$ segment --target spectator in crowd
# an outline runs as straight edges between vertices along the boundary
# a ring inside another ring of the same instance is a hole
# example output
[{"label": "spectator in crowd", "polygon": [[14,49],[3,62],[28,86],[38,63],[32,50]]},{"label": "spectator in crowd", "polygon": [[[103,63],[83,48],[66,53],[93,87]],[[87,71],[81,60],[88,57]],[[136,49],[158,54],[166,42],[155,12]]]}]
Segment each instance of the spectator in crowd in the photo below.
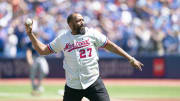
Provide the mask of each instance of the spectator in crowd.
[{"label": "spectator in crowd", "polygon": [[18,41],[17,36],[14,34],[14,30],[11,26],[8,30],[8,33],[6,41],[7,41],[5,44],[5,48],[4,52],[6,53],[4,53],[6,57],[15,58],[16,56],[17,50],[17,46],[16,46]]},{"label": "spectator in crowd", "polygon": [[63,23],[63,21],[66,21],[67,15],[73,12],[77,11],[82,14],[83,14],[84,18],[88,24],[87,25],[93,27],[101,32],[106,34],[110,40],[114,41],[115,43],[119,45],[125,50],[131,54],[146,55],[154,55],[175,54],[179,53],[180,39],[175,37],[179,36],[180,16],[180,0],[4,0],[0,0],[1,4],[0,5],[0,26],[2,27],[0,30],[0,52],[4,53],[2,48],[6,42],[6,40],[8,29],[12,23],[16,22],[17,23],[13,26],[15,35],[18,37],[17,52],[17,56],[21,56],[19,53],[25,54],[23,47],[26,43],[26,35],[22,23],[28,17],[34,18],[38,21],[37,25],[42,27],[37,29],[37,33],[41,33],[41,41],[47,43],[51,41],[55,37],[57,32],[64,31],[60,29],[68,29],[68,25]]},{"label": "spectator in crowd", "polygon": [[12,19],[13,13],[12,5],[8,2],[10,2],[10,0],[4,1],[5,0],[0,0],[0,9],[1,7],[0,12],[0,25],[3,27],[7,27],[9,22],[14,19]]},{"label": "spectator in crowd", "polygon": [[[46,61],[45,57],[39,55],[34,48],[31,42],[28,42],[27,45],[26,55],[26,59],[29,65],[30,71],[30,78],[32,87],[32,91],[31,94],[37,96],[35,95],[39,95],[44,91],[44,87],[42,86],[42,82],[45,77],[49,72],[49,68],[47,60]],[[40,36],[36,34],[37,38],[38,37]]]},{"label": "spectator in crowd", "polygon": [[2,55],[4,48],[4,43],[5,39],[4,41],[5,37],[4,39],[5,36],[2,26],[0,26],[0,54]]}]

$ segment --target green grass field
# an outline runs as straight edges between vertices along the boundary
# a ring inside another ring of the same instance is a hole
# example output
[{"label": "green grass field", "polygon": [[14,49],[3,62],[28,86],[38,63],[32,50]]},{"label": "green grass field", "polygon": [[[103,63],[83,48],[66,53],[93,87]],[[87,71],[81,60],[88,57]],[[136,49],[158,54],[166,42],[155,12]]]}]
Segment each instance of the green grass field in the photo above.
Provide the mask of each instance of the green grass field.
[{"label": "green grass field", "polygon": [[[112,86],[107,85],[107,88],[111,98],[115,98],[130,99],[134,99],[138,98],[142,99],[157,98],[180,99],[180,86],[120,86],[116,85]],[[63,90],[64,85],[50,84],[52,85],[44,85],[45,89],[45,91],[42,95],[37,97],[31,96],[30,91],[31,93],[31,88],[30,84],[19,85],[15,84],[7,85],[0,84],[0,101],[15,101],[11,99],[31,99],[31,101],[33,101],[33,99],[42,99],[42,100],[45,99],[62,99],[62,95],[61,97],[58,93],[58,90]]]}]

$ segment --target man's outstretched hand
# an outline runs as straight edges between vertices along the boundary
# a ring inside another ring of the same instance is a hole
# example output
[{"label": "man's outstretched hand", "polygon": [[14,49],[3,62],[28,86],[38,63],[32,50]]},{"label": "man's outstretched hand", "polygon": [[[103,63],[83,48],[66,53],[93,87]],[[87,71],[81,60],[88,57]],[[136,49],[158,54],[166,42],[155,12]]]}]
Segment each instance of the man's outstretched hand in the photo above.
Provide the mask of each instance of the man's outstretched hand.
[{"label": "man's outstretched hand", "polygon": [[144,66],[142,63],[134,58],[130,60],[130,64],[134,67],[140,70],[141,72],[142,70],[142,66]]}]

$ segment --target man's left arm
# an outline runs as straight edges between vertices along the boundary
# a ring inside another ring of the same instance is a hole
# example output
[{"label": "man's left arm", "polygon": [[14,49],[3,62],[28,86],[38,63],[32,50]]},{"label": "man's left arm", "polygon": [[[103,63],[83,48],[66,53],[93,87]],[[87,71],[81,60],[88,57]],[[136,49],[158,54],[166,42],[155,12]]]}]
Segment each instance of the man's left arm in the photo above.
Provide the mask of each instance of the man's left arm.
[{"label": "man's left arm", "polygon": [[139,61],[135,59],[135,58],[131,56],[121,48],[111,41],[109,40],[107,40],[106,46],[104,48],[109,51],[124,57],[129,60],[130,64],[134,67],[135,67],[141,71],[142,71],[142,68],[143,64]]}]

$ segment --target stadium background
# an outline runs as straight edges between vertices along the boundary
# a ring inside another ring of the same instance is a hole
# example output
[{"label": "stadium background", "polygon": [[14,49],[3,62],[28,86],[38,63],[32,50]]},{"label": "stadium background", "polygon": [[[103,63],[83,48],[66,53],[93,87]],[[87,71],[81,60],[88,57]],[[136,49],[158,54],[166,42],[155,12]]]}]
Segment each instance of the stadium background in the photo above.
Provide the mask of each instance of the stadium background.
[{"label": "stadium background", "polygon": [[142,72],[137,71],[130,66],[128,62],[121,57],[107,52],[102,49],[99,50],[100,62],[99,60],[101,74],[104,79],[110,93],[111,99],[119,101],[123,100],[132,101],[156,101],[154,100],[163,101],[180,101],[180,61],[180,13],[180,0],[0,0],[0,101],[11,101],[17,99],[20,101],[26,100],[35,101],[46,101],[47,99],[55,101],[63,97],[57,93],[59,89],[63,89],[64,79],[64,71],[62,68],[62,64],[63,54],[61,53],[50,55],[46,57],[50,66],[50,73],[44,83],[46,91],[39,97],[34,97],[30,95],[30,83],[28,78],[29,72],[27,61],[25,60],[26,44],[30,41],[25,32],[24,21],[29,17],[34,19],[33,31],[39,33],[40,39],[43,43],[49,43],[60,33],[68,29],[66,19],[69,14],[73,12],[78,12],[83,15],[87,26],[95,28],[103,33],[111,40],[121,47],[130,54],[136,57],[145,65]]}]

